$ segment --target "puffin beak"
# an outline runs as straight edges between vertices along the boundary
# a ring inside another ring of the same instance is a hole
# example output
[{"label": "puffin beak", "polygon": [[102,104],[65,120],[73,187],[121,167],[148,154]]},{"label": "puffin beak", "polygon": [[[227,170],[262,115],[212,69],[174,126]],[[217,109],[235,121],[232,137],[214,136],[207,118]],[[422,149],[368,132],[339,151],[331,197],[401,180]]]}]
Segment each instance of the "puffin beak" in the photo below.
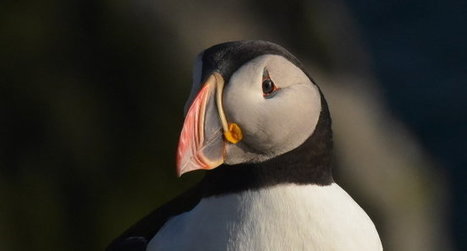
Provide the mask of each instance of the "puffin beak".
[{"label": "puffin beak", "polygon": [[225,156],[225,144],[230,143],[235,144],[243,138],[240,127],[234,123],[229,124],[226,119],[222,104],[222,96],[224,84],[224,78],[216,72],[210,75],[192,103],[185,118],[179,141],[177,153],[177,175],[180,176],[185,173],[190,171],[202,169],[207,170],[216,168],[224,162]]}]

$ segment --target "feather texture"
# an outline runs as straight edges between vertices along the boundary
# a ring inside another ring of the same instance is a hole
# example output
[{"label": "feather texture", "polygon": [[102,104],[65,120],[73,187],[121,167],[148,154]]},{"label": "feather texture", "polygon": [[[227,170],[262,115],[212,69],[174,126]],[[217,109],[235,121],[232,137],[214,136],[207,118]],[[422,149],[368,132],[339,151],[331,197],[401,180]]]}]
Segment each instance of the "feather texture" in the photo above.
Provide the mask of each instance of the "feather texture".
[{"label": "feather texture", "polygon": [[327,186],[286,184],[279,185],[265,189],[249,190],[239,193],[205,198],[192,210],[172,218],[166,223],[148,244],[148,251],[159,250],[348,250],[382,250],[381,243],[374,225],[368,216],[352,198],[336,183]]}]

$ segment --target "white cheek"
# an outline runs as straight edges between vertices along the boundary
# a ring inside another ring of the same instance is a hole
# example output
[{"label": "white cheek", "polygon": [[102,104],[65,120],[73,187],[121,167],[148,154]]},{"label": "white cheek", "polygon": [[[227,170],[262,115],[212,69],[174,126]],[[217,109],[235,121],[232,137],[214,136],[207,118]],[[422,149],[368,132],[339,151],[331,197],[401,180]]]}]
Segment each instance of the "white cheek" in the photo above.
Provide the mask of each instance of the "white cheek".
[{"label": "white cheek", "polygon": [[[244,136],[243,140],[236,144],[227,144],[226,151],[226,164],[233,164],[252,162],[260,162],[292,150],[299,146],[312,135],[318,121],[321,110],[321,97],[318,89],[299,68],[279,56],[268,56],[259,58],[241,68],[233,75],[224,90],[224,108],[228,122],[236,122],[242,129]],[[263,68],[267,66],[272,78],[279,88],[276,95],[270,98],[264,98],[261,85]]]},{"label": "white cheek", "polygon": [[272,102],[268,103],[269,111],[262,116],[266,122],[263,129],[267,133],[267,138],[261,140],[269,142],[271,152],[275,154],[280,154],[295,148],[304,142],[313,132],[318,120],[321,109],[321,104],[319,92],[315,86],[310,84],[304,85],[295,85],[283,90],[283,96],[274,97],[270,101],[276,97],[277,102]]},{"label": "white cheek", "polygon": [[256,162],[263,161],[272,157],[282,154],[295,148],[302,144],[313,132],[318,120],[321,109],[321,104],[320,95],[317,87],[311,84],[304,84],[289,87],[279,91],[276,96],[266,100],[262,95],[257,95],[247,92],[240,92],[244,95],[233,94],[226,97],[225,107],[234,107],[235,109],[226,109],[226,114],[228,114],[232,122],[238,123],[244,132],[244,140],[236,145],[229,144],[227,147],[227,164],[234,164],[247,161]]},{"label": "white cheek", "polygon": [[264,98],[260,89],[256,90],[249,85],[245,84],[237,84],[239,85],[234,85],[230,88],[228,87],[225,93],[229,94],[224,96],[224,106],[227,118],[231,122],[238,123],[243,129],[244,137],[246,141],[251,140],[261,135],[261,130],[250,130],[250,128],[259,128],[263,123],[260,118],[265,108],[263,104]]}]

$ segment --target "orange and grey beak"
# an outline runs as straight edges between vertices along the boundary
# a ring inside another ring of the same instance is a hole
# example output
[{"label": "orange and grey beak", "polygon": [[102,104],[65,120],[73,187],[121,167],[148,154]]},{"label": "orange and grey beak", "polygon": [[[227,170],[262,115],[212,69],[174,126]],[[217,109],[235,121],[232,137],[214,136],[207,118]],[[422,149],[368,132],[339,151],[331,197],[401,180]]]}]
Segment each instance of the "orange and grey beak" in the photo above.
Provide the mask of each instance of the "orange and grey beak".
[{"label": "orange and grey beak", "polygon": [[223,108],[222,97],[224,85],[224,78],[216,72],[210,75],[192,103],[185,118],[179,141],[177,153],[177,175],[180,176],[184,173],[195,170],[203,169],[207,170],[216,168],[224,162],[225,156],[225,144],[230,143],[235,144],[243,138],[241,128],[236,124],[227,122]]}]

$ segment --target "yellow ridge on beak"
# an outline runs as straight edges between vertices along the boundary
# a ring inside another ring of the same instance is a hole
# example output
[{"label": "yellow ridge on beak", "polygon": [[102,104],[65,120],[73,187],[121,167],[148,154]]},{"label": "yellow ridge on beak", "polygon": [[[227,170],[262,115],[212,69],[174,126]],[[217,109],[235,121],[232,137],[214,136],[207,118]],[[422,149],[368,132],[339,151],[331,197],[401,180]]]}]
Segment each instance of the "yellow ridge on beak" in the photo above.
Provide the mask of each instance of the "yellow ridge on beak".
[{"label": "yellow ridge on beak", "polygon": [[243,139],[243,134],[241,129],[239,125],[235,123],[228,123],[223,109],[222,96],[224,84],[224,80],[223,77],[218,73],[216,72],[211,75],[216,79],[217,88],[216,93],[216,102],[219,114],[219,117],[223,128],[224,134],[225,139],[229,142],[233,144],[237,143]]}]

